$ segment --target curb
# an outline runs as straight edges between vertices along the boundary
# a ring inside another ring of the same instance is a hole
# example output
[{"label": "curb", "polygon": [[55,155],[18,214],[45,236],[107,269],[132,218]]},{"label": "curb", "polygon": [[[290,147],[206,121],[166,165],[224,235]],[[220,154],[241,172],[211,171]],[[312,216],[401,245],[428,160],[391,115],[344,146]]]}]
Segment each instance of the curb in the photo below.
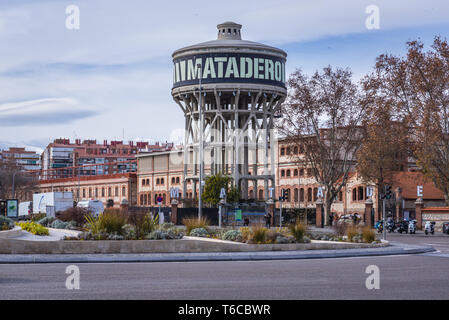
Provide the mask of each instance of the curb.
[{"label": "curb", "polygon": [[23,264],[66,263],[112,263],[165,262],[189,262],[212,261],[248,261],[281,260],[316,259],[379,256],[403,255],[427,253],[436,251],[433,247],[402,246],[395,244],[388,247],[368,249],[315,250],[314,252],[296,251],[273,252],[269,251],[263,252],[202,253],[169,253],[165,254],[161,253],[155,254],[63,254],[21,254],[23,255],[0,254],[0,264]]}]

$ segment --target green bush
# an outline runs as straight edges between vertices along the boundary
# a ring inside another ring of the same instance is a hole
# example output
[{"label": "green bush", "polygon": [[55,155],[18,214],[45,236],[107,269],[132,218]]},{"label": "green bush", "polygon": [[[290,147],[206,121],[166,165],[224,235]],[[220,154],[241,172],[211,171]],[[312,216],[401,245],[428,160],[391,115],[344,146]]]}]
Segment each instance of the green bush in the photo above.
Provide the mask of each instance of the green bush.
[{"label": "green bush", "polygon": [[347,228],[347,233],[346,231],[347,238],[349,242],[354,242],[354,240],[356,240],[360,233],[359,232],[355,226],[351,226]]},{"label": "green bush", "polygon": [[17,224],[24,230],[36,235],[42,236],[45,235],[49,235],[49,232],[47,228],[37,223],[31,221],[29,222],[21,222]]},{"label": "green bush", "polygon": [[288,228],[291,234],[296,240],[298,242],[302,242],[304,236],[305,236],[307,229],[305,225],[298,222],[299,223],[294,224],[290,224]]},{"label": "green bush", "polygon": [[0,216],[0,231],[3,230],[8,230],[14,228],[14,224],[15,225],[13,220],[9,218],[4,216]]},{"label": "green bush", "polygon": [[37,221],[37,223],[43,226],[48,227],[49,227],[50,224],[54,221],[55,221],[55,218],[53,217],[45,217]]},{"label": "green bush", "polygon": [[136,239],[143,239],[147,235],[153,231],[158,227],[158,215],[152,217],[151,213],[144,213],[136,211],[129,211],[128,216],[127,223],[133,226],[136,235]]},{"label": "green bush", "polygon": [[234,241],[240,242],[243,241],[242,233],[238,230],[227,230],[229,231],[225,232],[222,238],[223,240]]},{"label": "green bush", "polygon": [[31,220],[35,222],[42,219],[46,217],[46,214],[44,213],[39,213],[37,214],[31,214],[30,216]]},{"label": "green bush", "polygon": [[204,228],[196,228],[192,230],[191,230],[189,234],[190,236],[201,237],[205,237],[209,236],[209,235],[208,231]]},{"label": "green bush", "polygon": [[51,228],[58,229],[66,229],[66,228],[68,225],[68,223],[60,220],[58,219],[57,219],[53,221],[50,225]]},{"label": "green bush", "polygon": [[77,207],[73,207],[63,211],[59,212],[57,216],[59,220],[66,222],[76,221],[76,226],[81,226],[86,222],[85,217],[88,213],[86,209],[84,208]]}]

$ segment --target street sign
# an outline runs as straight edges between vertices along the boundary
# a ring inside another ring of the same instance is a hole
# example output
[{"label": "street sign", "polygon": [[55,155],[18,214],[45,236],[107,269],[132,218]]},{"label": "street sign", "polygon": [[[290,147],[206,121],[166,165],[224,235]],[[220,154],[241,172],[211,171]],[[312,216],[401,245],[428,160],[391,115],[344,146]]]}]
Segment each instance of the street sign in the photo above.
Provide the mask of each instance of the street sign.
[{"label": "street sign", "polygon": [[225,188],[221,188],[220,193],[220,199],[225,199],[226,197],[226,192]]},{"label": "street sign", "polygon": [[177,188],[173,188],[173,186],[170,190],[170,197],[173,198],[178,198],[179,196],[179,188],[175,187]]},{"label": "street sign", "polygon": [[319,188],[318,186],[317,194],[317,198],[322,198],[320,199],[324,198],[323,190],[321,186]]},{"label": "street sign", "polygon": [[418,197],[422,197],[423,195],[423,187],[422,185],[418,185],[417,188],[417,195]]},{"label": "street sign", "polygon": [[162,203],[163,199],[163,197],[159,196],[158,195],[157,199],[156,199],[159,205]]}]

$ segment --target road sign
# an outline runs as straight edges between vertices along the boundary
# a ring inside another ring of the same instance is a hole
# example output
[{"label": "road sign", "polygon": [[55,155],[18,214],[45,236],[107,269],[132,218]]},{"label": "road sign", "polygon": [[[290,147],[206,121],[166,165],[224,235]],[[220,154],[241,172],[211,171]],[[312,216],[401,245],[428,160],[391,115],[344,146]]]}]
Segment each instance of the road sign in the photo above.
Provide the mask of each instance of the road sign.
[{"label": "road sign", "polygon": [[156,200],[157,200],[158,204],[161,204],[163,200],[163,197],[159,196],[158,196]]}]

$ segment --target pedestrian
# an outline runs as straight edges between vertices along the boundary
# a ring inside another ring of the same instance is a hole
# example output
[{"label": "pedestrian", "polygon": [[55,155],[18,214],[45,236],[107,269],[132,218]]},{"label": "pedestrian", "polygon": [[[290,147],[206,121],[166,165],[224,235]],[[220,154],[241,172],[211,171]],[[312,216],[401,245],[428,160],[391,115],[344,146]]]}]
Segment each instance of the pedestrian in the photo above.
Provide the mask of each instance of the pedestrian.
[{"label": "pedestrian", "polygon": [[266,227],[269,228],[271,227],[271,219],[272,217],[270,213],[268,211],[265,216],[264,215],[266,222]]},{"label": "pedestrian", "polygon": [[356,225],[357,221],[357,215],[355,212],[352,216],[354,225]]},{"label": "pedestrian", "polygon": [[334,213],[332,212],[329,216],[329,221],[331,227],[333,224],[334,217]]},{"label": "pedestrian", "polygon": [[244,226],[249,226],[249,219],[246,217],[245,216],[244,222]]}]

